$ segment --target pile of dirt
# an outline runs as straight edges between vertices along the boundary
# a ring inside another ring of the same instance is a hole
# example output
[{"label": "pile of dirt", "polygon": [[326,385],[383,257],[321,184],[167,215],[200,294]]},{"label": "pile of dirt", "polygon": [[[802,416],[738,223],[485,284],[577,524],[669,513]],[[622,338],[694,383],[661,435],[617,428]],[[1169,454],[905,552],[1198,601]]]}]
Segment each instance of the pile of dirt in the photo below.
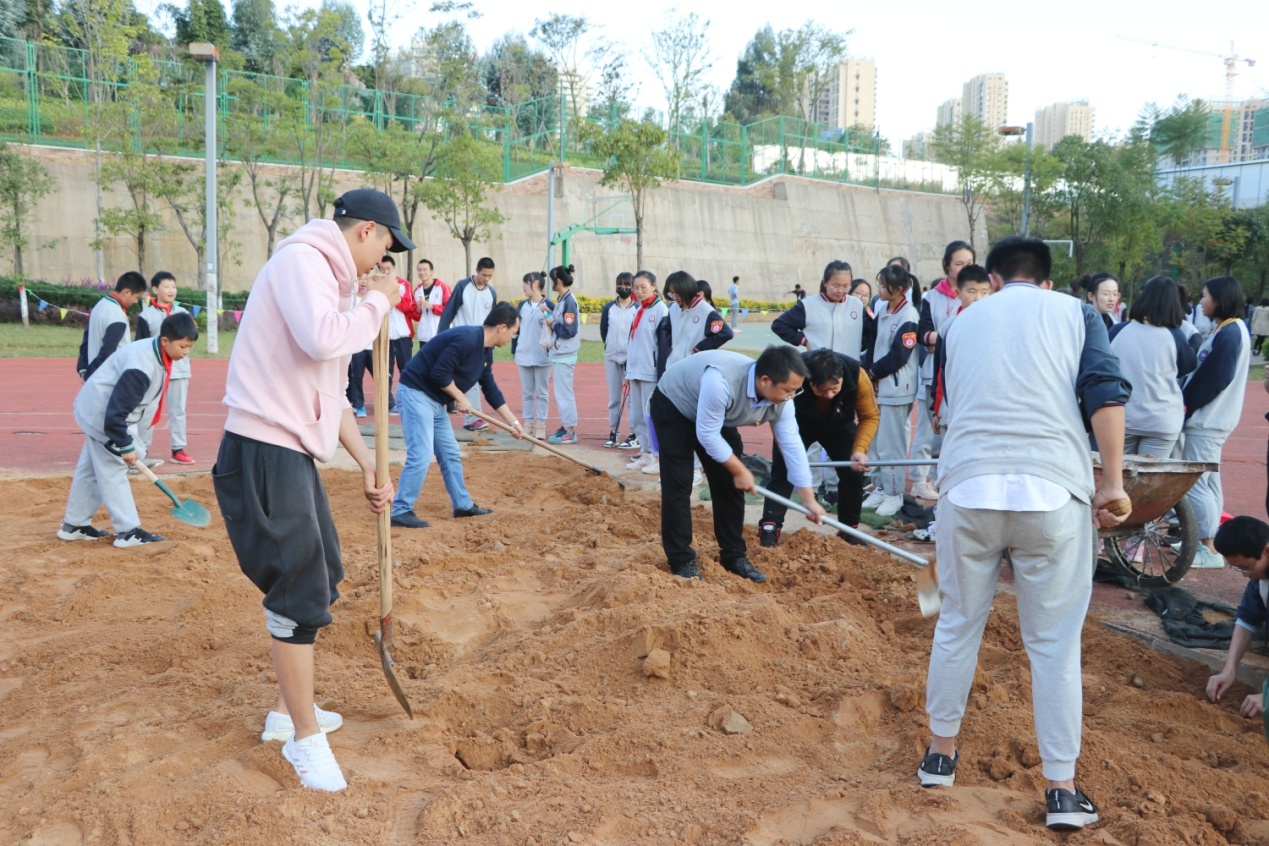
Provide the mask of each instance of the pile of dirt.
[{"label": "pile of dirt", "polygon": [[163,496],[149,484],[134,486],[146,526],[176,542],[132,551],[53,539],[69,483],[66,477],[0,480],[0,507],[11,548],[0,571],[0,794],[0,842],[46,844],[611,844],[646,843],[956,846],[993,843],[1259,843],[1269,841],[1268,744],[1234,709],[1244,689],[1218,708],[1200,698],[1207,673],[1089,623],[1085,630],[1085,736],[1080,781],[1102,808],[1104,824],[1064,839],[1043,829],[1042,781],[1032,725],[1030,675],[1011,597],[1001,595],[987,630],[962,739],[957,785],[951,790],[920,790],[914,775],[926,739],[923,686],[933,623],[918,616],[911,567],[821,535],[798,531],[767,551],[750,535],[752,559],[772,577],[758,587],[718,567],[707,508],[694,510],[705,583],[670,578],[660,549],[658,500],[544,456],[475,454],[465,464],[474,499],[495,511],[490,517],[455,521],[435,473],[416,510],[433,524],[426,530],[394,530],[397,670],[418,718],[406,720],[382,676],[371,637],[378,611],[375,527],[354,473],[325,472],[348,570],[333,624],[318,640],[318,702],[343,712],[346,725],[330,739],[351,786],[335,796],[303,790],[275,744],[258,741],[275,693],[258,593],[238,571],[206,475],[169,479],[179,494],[213,507],[213,526],[198,531],[170,519]]}]

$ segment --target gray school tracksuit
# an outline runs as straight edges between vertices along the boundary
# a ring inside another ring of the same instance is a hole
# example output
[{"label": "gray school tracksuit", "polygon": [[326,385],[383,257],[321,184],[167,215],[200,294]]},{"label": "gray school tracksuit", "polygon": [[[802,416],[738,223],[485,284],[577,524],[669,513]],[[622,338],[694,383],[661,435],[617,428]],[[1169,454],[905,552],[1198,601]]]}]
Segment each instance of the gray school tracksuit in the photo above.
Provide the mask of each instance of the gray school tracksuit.
[{"label": "gray school tracksuit", "polygon": [[652,305],[645,307],[641,305],[633,317],[626,359],[626,377],[630,385],[630,395],[628,399],[632,423],[637,439],[641,445],[640,454],[654,452],[648,432],[649,402],[658,380],[658,328],[669,311],[661,296],[655,295]]},{"label": "gray school tracksuit", "polygon": [[862,354],[864,328],[867,318],[866,306],[856,298],[848,296],[841,303],[834,303],[821,293],[801,300],[774,320],[771,331],[786,342],[794,346],[804,346],[809,350],[828,348],[858,360]]},{"label": "gray school tracksuit", "polygon": [[670,350],[660,372],[696,352],[718,349],[735,335],[723,320],[721,316],[703,296],[699,296],[689,308],[684,309],[675,304],[669,307],[667,317],[670,336]]},{"label": "gray school tracksuit", "polygon": [[147,339],[131,343],[114,353],[88,378],[75,399],[74,418],[85,435],[85,443],[74,471],[64,522],[72,526],[88,526],[101,504],[106,506],[116,535],[129,532],[141,525],[127,477],[126,465],[120,456],[135,451],[134,428],[144,411],[160,397],[167,376],[158,339]]},{"label": "gray school tracksuit", "polygon": [[[878,304],[887,306],[875,317],[877,329],[873,348],[865,352],[862,365],[873,382],[881,415],[879,429],[870,453],[877,461],[907,458],[910,435],[910,413],[918,391],[919,378],[917,360],[913,354],[917,343],[918,311],[905,297],[898,303]],[[889,495],[904,495],[907,477],[905,467],[884,467],[878,469],[874,477],[880,490]]]},{"label": "gray school tracksuit", "polygon": [[928,722],[935,736],[958,736],[975,672],[983,630],[992,607],[1003,551],[1011,550],[1021,634],[1029,659],[1036,733],[1044,778],[1057,781],[1073,778],[1082,740],[1081,632],[1091,593],[1096,539],[1090,507],[1095,492],[1089,448],[1081,410],[1088,414],[1128,401],[1130,389],[1111,350],[1100,315],[1071,297],[1024,282],[1014,282],[957,316],[946,336],[945,393],[953,411],[945,436],[939,470],[940,491],[937,548],[942,607],[934,635],[926,691]]},{"label": "gray school tracksuit", "polygon": [[[605,304],[601,313],[600,334],[605,347],[604,357],[606,382],[608,394],[608,419],[610,431],[618,431],[620,426],[620,414],[623,383],[626,377],[626,369],[631,330],[637,308],[632,298],[629,305],[621,307],[616,299]],[[635,413],[632,405],[628,415],[632,432],[635,428]]]},{"label": "gray school tracksuit", "polygon": [[1132,396],[1125,408],[1125,438],[1124,453],[1169,458],[1180,435],[1184,422],[1184,403],[1180,381],[1193,370],[1197,362],[1196,354],[1182,330],[1131,321],[1114,325],[1109,332],[1111,347],[1120,362],[1121,370],[1132,386]]},{"label": "gray school tracksuit", "polygon": [[77,372],[85,379],[92,375],[111,354],[131,342],[130,326],[126,310],[114,296],[108,295],[99,300],[90,311],[88,322],[82,338],[77,365]]},{"label": "gray school tracksuit", "polygon": [[[187,444],[187,428],[186,407],[191,369],[189,356],[173,363],[164,404],[169,423],[170,448],[174,452],[184,449]],[[169,311],[165,311],[152,304],[141,311],[137,325],[137,339],[158,338],[163,320],[170,315],[186,312],[184,308],[174,303]],[[154,419],[158,404],[153,408],[147,409],[142,415],[137,427],[138,440],[147,454],[152,441],[154,427],[158,421]]]},{"label": "gray school tracksuit", "polygon": [[[437,329],[438,333],[454,326],[481,326],[498,300],[495,288],[490,284],[480,291],[474,284],[469,276],[455,284],[451,297],[443,311]],[[480,391],[476,385],[465,394],[474,409],[484,411]],[[469,425],[479,419],[471,415],[465,415],[464,425]]]},{"label": "gray school tracksuit", "polygon": [[545,315],[554,307],[550,300],[544,298],[536,304],[525,298],[519,305],[519,327],[514,358],[518,368],[522,390],[522,414],[526,427],[533,423],[545,425],[548,415],[548,393],[550,366],[547,347],[541,343],[542,338],[549,335],[545,322]]},{"label": "gray school tracksuit", "polygon": [[[934,433],[931,408],[936,386],[937,375],[934,369],[934,351],[930,350],[920,365],[920,382],[918,390],[918,425],[911,452],[912,459],[930,459],[939,457],[942,436]],[[950,289],[938,287],[946,280],[941,280],[932,289],[923,294],[918,327],[918,345],[925,346],[928,332],[936,332],[941,336],[961,305],[954,286],[949,285]],[[910,476],[914,482],[928,482],[933,466],[918,466],[911,468]]]},{"label": "gray school tracksuit", "polygon": [[581,343],[580,332],[580,313],[576,298],[571,291],[567,291],[554,306],[552,328],[553,342],[549,352],[556,402],[563,428],[573,429],[577,426],[578,418],[573,382],[574,370]]}]

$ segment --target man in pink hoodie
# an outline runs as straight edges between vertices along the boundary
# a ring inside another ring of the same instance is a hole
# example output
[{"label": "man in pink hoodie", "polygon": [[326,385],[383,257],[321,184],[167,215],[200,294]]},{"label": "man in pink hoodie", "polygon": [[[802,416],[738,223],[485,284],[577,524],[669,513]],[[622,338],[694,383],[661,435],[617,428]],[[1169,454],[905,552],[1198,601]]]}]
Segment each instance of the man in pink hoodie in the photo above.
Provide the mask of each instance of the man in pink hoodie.
[{"label": "man in pink hoodie", "polygon": [[336,600],[343,571],[338,538],[316,463],[329,461],[341,444],[362,469],[364,494],[376,514],[392,504],[393,485],[377,485],[374,458],[363,441],[345,391],[349,358],[372,342],[384,318],[401,298],[397,280],[390,276],[369,278],[363,300],[352,305],[359,278],[371,271],[387,250],[398,252],[415,248],[400,228],[399,212],[390,197],[371,188],[344,193],[334,204],[334,221],[312,220],[282,242],[255,280],[237,334],[226,381],[227,421],[213,476],[218,503],[241,569],[264,594],[265,624],[272,639],[272,659],[280,690],[275,709],[267,715],[262,740],[284,740],[283,753],[307,788],[340,791],[347,785],[324,734],[342,726],[342,716],[316,708],[314,701],[314,646],[318,630],[332,622],[329,606]]}]

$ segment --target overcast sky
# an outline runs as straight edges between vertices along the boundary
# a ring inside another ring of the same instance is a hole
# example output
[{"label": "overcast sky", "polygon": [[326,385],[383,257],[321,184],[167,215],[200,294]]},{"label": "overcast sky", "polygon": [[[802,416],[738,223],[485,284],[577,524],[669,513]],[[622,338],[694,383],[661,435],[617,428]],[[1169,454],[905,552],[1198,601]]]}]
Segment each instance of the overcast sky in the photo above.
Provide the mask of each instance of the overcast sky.
[{"label": "overcast sky", "polygon": [[[850,54],[876,60],[879,130],[894,143],[933,126],[938,104],[960,95],[962,83],[978,73],[1004,71],[1009,82],[1008,121],[1020,124],[1033,119],[1036,109],[1061,100],[1088,99],[1095,108],[1095,133],[1119,134],[1131,126],[1145,102],[1170,105],[1180,93],[1203,99],[1224,99],[1226,74],[1220,56],[1229,53],[1231,38],[1238,55],[1262,60],[1252,69],[1241,63],[1234,89],[1235,98],[1269,97],[1269,1],[1231,0],[1212,5],[1174,0],[1073,0],[1035,4],[989,0],[964,5],[932,0],[890,4],[848,4],[818,0],[791,4],[697,0],[676,5],[709,20],[715,60],[710,81],[724,91],[731,85],[737,59],[756,30],[769,22],[776,30],[798,26],[808,18],[841,31],[854,30],[848,41]],[[675,3],[658,0],[613,3],[588,0],[554,0],[550,4],[507,0],[475,0],[482,17],[467,24],[479,49],[484,50],[499,36],[510,31],[528,34],[534,20],[555,12],[584,15],[601,26],[603,34],[629,48],[631,69],[639,84],[638,105],[664,108],[664,96],[647,63],[651,33]],[[409,11],[393,33],[393,42],[404,47],[418,27],[434,25],[436,17],[427,12],[431,0],[399,0]],[[1213,54],[1209,56],[1124,40],[1117,35]],[[278,6],[319,6],[320,0],[278,1]]]}]

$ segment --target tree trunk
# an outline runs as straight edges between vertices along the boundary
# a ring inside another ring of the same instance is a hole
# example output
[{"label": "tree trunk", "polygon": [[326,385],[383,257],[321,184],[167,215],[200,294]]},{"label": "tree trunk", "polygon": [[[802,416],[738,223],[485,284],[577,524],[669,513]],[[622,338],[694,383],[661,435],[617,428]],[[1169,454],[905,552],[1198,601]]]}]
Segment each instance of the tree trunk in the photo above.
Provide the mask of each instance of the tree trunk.
[{"label": "tree trunk", "polygon": [[466,260],[466,276],[469,277],[472,275],[472,268],[471,247],[472,239],[470,237],[462,239],[465,252]]},{"label": "tree trunk", "polygon": [[105,282],[104,259],[104,252],[101,245],[102,234],[100,221],[103,199],[101,181],[101,168],[102,158],[100,138],[96,138],[95,147],[95,188],[96,216],[94,223],[96,245],[94,251],[95,255],[96,275],[99,282]]},{"label": "tree trunk", "polygon": [[636,213],[636,270],[644,268],[643,255],[643,215],[640,213]]},{"label": "tree trunk", "polygon": [[17,276],[21,279],[25,278],[22,255],[21,246],[15,243],[14,248],[14,263]]}]

